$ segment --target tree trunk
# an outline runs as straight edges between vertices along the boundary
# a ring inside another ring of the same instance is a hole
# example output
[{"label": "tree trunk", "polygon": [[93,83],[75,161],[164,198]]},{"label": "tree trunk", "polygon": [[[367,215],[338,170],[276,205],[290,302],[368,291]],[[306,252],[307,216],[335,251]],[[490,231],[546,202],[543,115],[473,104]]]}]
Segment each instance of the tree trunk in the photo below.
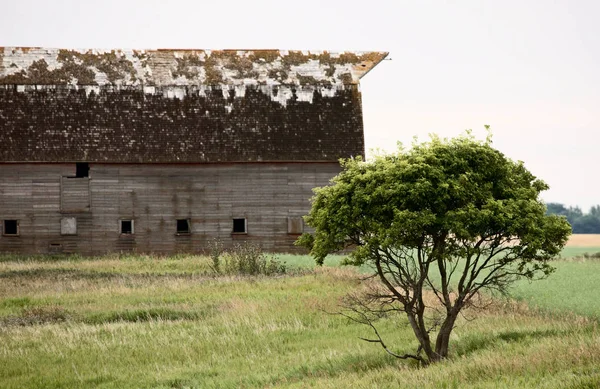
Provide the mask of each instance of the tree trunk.
[{"label": "tree trunk", "polygon": [[435,359],[431,362],[438,361],[444,359],[448,356],[448,349],[450,337],[452,330],[453,330],[457,315],[451,312],[446,318],[442,324],[438,333],[436,341],[435,352]]},{"label": "tree trunk", "polygon": [[434,355],[434,352],[431,346],[431,341],[428,334],[425,329],[420,327],[418,323],[417,319],[414,314],[408,313],[407,315],[412,328],[415,335],[421,347],[420,348],[424,351],[426,355],[428,360],[431,361],[431,359]]}]

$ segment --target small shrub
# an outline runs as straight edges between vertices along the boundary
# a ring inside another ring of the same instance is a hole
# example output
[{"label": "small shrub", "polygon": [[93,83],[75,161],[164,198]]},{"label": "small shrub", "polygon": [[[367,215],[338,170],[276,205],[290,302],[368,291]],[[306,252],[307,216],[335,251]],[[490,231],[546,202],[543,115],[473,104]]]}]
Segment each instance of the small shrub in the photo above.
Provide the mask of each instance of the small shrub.
[{"label": "small shrub", "polygon": [[274,275],[286,273],[286,264],[276,260],[273,256],[269,256],[263,252],[259,245],[249,242],[237,243],[228,251],[224,251],[222,243],[216,240],[209,243],[210,256],[212,261],[211,268],[216,274],[237,275]]}]

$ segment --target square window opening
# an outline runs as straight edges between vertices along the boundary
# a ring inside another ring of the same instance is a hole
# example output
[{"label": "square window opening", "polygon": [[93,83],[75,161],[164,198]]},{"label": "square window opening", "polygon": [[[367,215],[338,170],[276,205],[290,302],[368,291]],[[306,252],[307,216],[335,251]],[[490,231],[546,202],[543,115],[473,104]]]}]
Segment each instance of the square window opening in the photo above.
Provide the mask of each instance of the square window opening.
[{"label": "square window opening", "polygon": [[76,163],[76,178],[80,178],[89,177],[89,164],[87,163]]},{"label": "square window opening", "polygon": [[187,234],[191,233],[190,223],[190,219],[177,219],[176,222],[176,228],[177,234]]},{"label": "square window opening", "polygon": [[121,220],[120,223],[120,233],[123,234],[133,234],[134,232],[133,220]]},{"label": "square window opening", "polygon": [[304,222],[302,217],[288,217],[288,234],[295,235],[299,235],[303,233],[304,231]]},{"label": "square window opening", "polygon": [[65,218],[61,218],[61,235],[77,235],[77,219],[74,217],[63,217]]},{"label": "square window opening", "polygon": [[247,233],[247,226],[246,219],[244,218],[234,218],[233,221],[233,228],[232,232],[235,233]]},{"label": "square window opening", "polygon": [[3,223],[3,235],[10,235],[14,236],[19,235],[19,229],[18,220],[4,220]]}]

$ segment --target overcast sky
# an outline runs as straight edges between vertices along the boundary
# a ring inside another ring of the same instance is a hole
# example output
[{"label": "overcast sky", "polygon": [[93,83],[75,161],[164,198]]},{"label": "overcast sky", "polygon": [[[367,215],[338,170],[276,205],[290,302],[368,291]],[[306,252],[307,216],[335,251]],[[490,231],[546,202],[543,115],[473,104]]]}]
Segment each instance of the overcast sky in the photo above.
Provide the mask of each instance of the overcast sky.
[{"label": "overcast sky", "polygon": [[522,160],[531,171],[550,185],[551,189],[543,195],[545,200],[581,206],[585,210],[600,201],[600,1],[458,1],[376,1],[331,0],[277,1],[160,1],[144,0],[64,1],[0,0],[0,46],[36,46],[74,48],[196,48],[202,49],[253,48],[390,51],[391,61],[384,61],[362,80],[366,148],[395,149],[397,140],[409,144],[415,135],[425,141],[430,133],[451,137],[471,127],[477,136],[484,139],[483,124],[491,124],[494,135],[494,145],[514,160]]}]

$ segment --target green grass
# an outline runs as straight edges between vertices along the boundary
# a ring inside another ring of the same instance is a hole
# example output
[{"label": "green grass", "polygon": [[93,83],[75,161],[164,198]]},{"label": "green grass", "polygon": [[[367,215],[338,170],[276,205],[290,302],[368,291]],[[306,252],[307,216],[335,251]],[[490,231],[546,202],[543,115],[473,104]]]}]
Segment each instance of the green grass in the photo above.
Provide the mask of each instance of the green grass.
[{"label": "green grass", "polygon": [[[315,268],[315,259],[308,255],[282,254],[276,254],[277,260],[281,261],[285,263],[289,266],[298,268],[311,269]],[[324,266],[335,267],[339,267],[341,262],[345,256],[343,255],[330,255],[326,257],[324,262]]]},{"label": "green grass", "polygon": [[520,281],[513,287],[511,294],[519,300],[525,301],[529,304],[549,311],[566,313],[571,312],[600,320],[600,259],[584,261],[580,260],[558,261],[552,265],[557,269],[548,278],[532,282]]},{"label": "green grass", "polygon": [[[84,258],[11,258],[6,256],[0,259],[0,388],[74,388],[87,387],[110,388],[222,388],[307,387],[330,388],[517,388],[530,387],[553,388],[594,388],[600,386],[600,335],[592,298],[584,299],[585,285],[594,285],[599,262],[559,261],[559,270],[545,283],[531,284],[533,294],[548,294],[538,303],[521,294],[521,302],[497,301],[484,312],[467,312],[467,318],[478,316],[476,320],[461,319],[451,341],[451,360],[424,369],[388,356],[377,345],[359,341],[358,336],[371,336],[369,329],[324,311],[336,311],[339,297],[357,287],[361,276],[352,269],[339,267],[340,257],[332,257],[325,262],[332,266],[282,277],[213,277],[206,258],[198,256],[163,258],[143,256],[111,256],[92,260]],[[415,351],[416,343],[403,318],[380,322],[385,339],[396,351]],[[581,301],[581,315],[568,314],[558,303],[567,291]],[[278,256],[291,267],[313,269],[312,258],[299,256]],[[533,309],[522,301],[532,301],[543,309]]]}]

